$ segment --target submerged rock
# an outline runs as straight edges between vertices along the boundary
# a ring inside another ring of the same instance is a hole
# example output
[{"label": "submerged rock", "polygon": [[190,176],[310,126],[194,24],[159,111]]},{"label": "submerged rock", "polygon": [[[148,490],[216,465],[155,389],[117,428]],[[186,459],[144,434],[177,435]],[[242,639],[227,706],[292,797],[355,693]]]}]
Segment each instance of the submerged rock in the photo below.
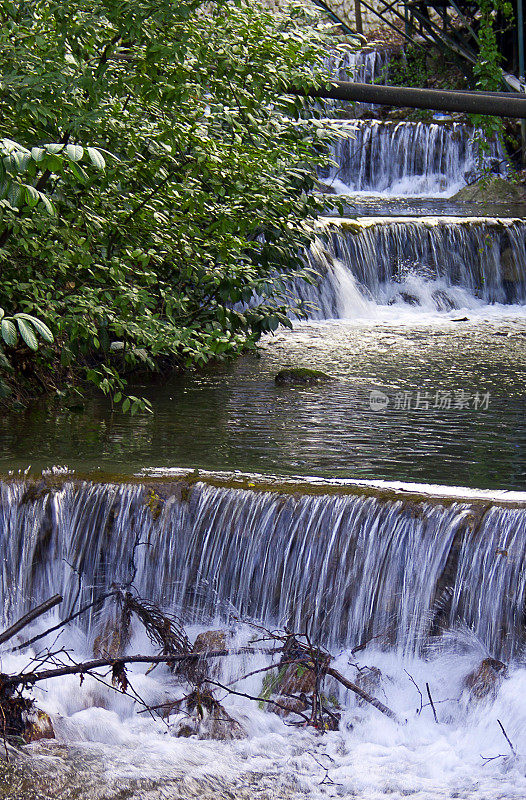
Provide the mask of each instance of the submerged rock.
[{"label": "submerged rock", "polygon": [[[382,673],[380,669],[376,667],[363,667],[358,673],[355,682],[358,686],[369,694],[376,695],[381,687]],[[362,706],[366,706],[367,702],[358,696],[356,698],[358,705]]]},{"label": "submerged rock", "polygon": [[244,738],[248,735],[242,725],[227,713],[224,707],[214,698],[211,692],[205,691],[201,692],[197,690],[184,699],[173,704],[174,711],[176,706],[178,711],[185,711],[187,715],[175,726],[174,735],[178,737],[187,738],[195,735],[198,739],[235,740]]},{"label": "submerged rock", "polygon": [[303,367],[288,367],[281,370],[275,375],[275,385],[282,386],[309,385],[313,385],[326,382],[333,380],[331,376],[322,371]]},{"label": "submerged rock", "polygon": [[475,669],[465,678],[464,685],[469,691],[471,698],[479,700],[490,696],[495,697],[502,681],[506,675],[507,667],[503,662],[492,658],[487,658],[482,661],[480,665]]}]

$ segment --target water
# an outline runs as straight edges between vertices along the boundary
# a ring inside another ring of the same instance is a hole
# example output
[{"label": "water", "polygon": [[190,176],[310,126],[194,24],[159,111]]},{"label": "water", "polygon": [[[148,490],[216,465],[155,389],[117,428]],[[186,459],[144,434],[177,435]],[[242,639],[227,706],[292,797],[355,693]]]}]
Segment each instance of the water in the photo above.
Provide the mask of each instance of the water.
[{"label": "water", "polygon": [[[475,130],[459,122],[439,123],[398,121],[357,120],[352,124],[347,121],[342,123],[350,132],[350,137],[338,139],[333,148],[332,156],[335,165],[324,178],[324,182],[341,194],[360,193],[364,192],[397,197],[404,196],[451,197],[465,185],[480,176],[479,152]],[[497,175],[507,175],[508,167],[501,145],[494,141],[481,161]]]},{"label": "water", "polygon": [[[354,681],[365,667],[377,667],[381,677],[373,692],[406,722],[399,725],[336,686],[326,687],[342,704],[341,730],[323,735],[291,727],[242,696],[223,700],[228,710],[245,728],[249,738],[229,743],[173,738],[180,715],[167,722],[138,713],[142,705],[90,677],[50,680],[34,689],[38,704],[52,715],[58,740],[31,745],[32,761],[25,769],[23,797],[31,797],[27,786],[37,786],[37,798],[121,799],[123,791],[132,800],[175,798],[301,798],[356,797],[365,800],[415,796],[422,800],[523,798],[526,788],[522,732],[526,719],[526,673],[521,656],[524,553],[526,510],[470,499],[448,503],[342,495],[301,497],[216,488],[200,484],[182,496],[176,485],[165,482],[156,488],[167,499],[157,520],[146,507],[142,486],[69,484],[25,497],[22,483],[1,486],[2,538],[3,596],[13,598],[11,612],[16,616],[24,606],[24,595],[36,601],[53,587],[64,591],[69,608],[118,580],[131,578],[130,554],[136,559],[136,586],[172,608],[183,609],[188,619],[200,612],[215,626],[228,624],[234,646],[248,642],[254,629],[235,619],[248,610],[270,624],[287,620],[306,623],[323,638],[336,638],[334,667]],[[501,687],[484,701],[470,700],[463,681],[485,656],[498,654],[511,659]],[[134,692],[150,705],[176,699],[184,690],[163,666],[146,675],[146,667],[129,671]],[[261,690],[261,673],[241,680],[241,676],[269,664],[270,656],[261,655],[226,658],[218,680],[256,697]],[[55,649],[66,646],[75,659],[90,658],[98,620],[83,619],[78,627],[47,637]],[[25,670],[35,651],[2,655],[4,671]],[[152,652],[142,632],[135,630],[128,652]],[[382,630],[379,637],[354,656],[350,650],[361,636]],[[436,632],[421,654],[413,654],[415,644],[423,645],[433,625]],[[514,757],[499,728],[500,719],[518,754]],[[56,620],[56,614],[33,625],[32,634]],[[426,684],[436,705],[438,725],[427,700]],[[437,615],[447,631],[437,636]],[[79,570],[83,580],[78,598]]]},{"label": "water", "polygon": [[[92,678],[67,677],[35,687],[38,706],[51,713],[58,740],[29,746],[32,758],[10,782],[21,786],[16,799],[155,800],[198,797],[202,800],[352,797],[368,800],[414,796],[420,800],[521,800],[526,796],[524,623],[526,543],[526,497],[506,494],[506,489],[524,490],[526,478],[525,370],[526,266],[523,209],[458,204],[448,198],[477,172],[472,132],[461,124],[383,123],[354,120],[356,139],[339,144],[330,181],[338,191],[360,195],[345,198],[347,221],[333,219],[309,256],[322,275],[319,287],[301,292],[311,306],[310,320],[263,339],[260,354],[155,385],[132,387],[152,400],[154,415],[123,416],[98,399],[56,410],[51,403],[0,418],[0,469],[3,473],[66,464],[75,471],[29,485],[16,478],[0,482],[0,598],[6,623],[58,590],[65,596],[61,606],[22,635],[37,633],[118,582],[182,615],[192,638],[205,627],[229,628],[234,647],[254,638],[253,622],[304,629],[331,648],[337,670],[357,681],[368,666],[380,669],[380,681],[372,690],[404,722],[399,726],[336,685],[326,687],[342,704],[340,730],[322,735],[290,726],[243,696],[221,697],[230,713],[246,728],[247,738],[233,743],[174,738],[178,716],[169,723],[140,712],[141,704]],[[105,615],[98,609],[20,654],[3,647],[2,672],[26,671],[46,645],[63,651],[57,658],[89,659]],[[135,666],[129,673],[134,692],[150,704],[172,700],[186,691],[168,670]],[[218,677],[244,694],[260,695],[262,675],[241,676],[269,664],[269,655],[225,658]],[[389,54],[372,51],[331,63],[341,79],[384,81]],[[465,677],[487,657],[504,659],[509,665],[501,684],[483,700],[471,699]],[[335,379],[319,386],[276,387],[275,372],[289,365],[317,367]],[[217,486],[202,481],[190,487],[174,477],[173,467],[260,472],[261,477],[224,476]],[[152,653],[143,631],[135,628],[128,652]],[[376,480],[365,486],[320,483],[319,476]],[[318,477],[284,485],[271,474]],[[403,480],[443,485],[439,488],[399,485]],[[499,149],[491,152],[492,166],[501,171]],[[353,114],[371,113],[373,107],[355,106]],[[396,488],[378,485],[378,478],[396,481]],[[437,708],[437,723],[428,702],[428,690]],[[447,487],[487,488],[485,494]],[[513,753],[501,730],[502,723],[514,746]],[[351,652],[367,639],[364,651]]]},{"label": "water", "polygon": [[[319,319],[336,318],[353,318],[376,315],[374,305],[413,305],[425,310],[447,311],[467,307],[475,308],[492,303],[523,303],[526,298],[526,224],[521,220],[499,218],[439,217],[364,217],[353,220],[329,218],[320,230],[323,237],[311,249],[309,257],[321,276],[317,286],[305,284],[297,287],[298,295],[310,305],[310,317]],[[371,299],[373,304],[365,305],[363,299]]]},{"label": "water", "polygon": [[[1,485],[0,558],[2,565],[2,605],[6,618],[16,618],[57,591],[63,595],[62,613],[66,616],[108,591],[114,583],[125,585],[132,580],[139,594],[191,621],[242,619],[256,619],[267,625],[307,632],[314,639],[334,647],[351,647],[371,637],[407,653],[421,652],[434,625],[453,627],[465,624],[488,650],[509,660],[522,647],[526,577],[523,570],[526,553],[526,512],[524,508],[487,508],[487,504],[420,502],[347,495],[294,496],[198,485],[189,490],[177,482],[155,488],[157,514],[149,507],[147,490],[141,485],[67,483],[58,489],[30,488],[19,482]],[[451,595],[450,609],[435,606],[446,591]]]}]

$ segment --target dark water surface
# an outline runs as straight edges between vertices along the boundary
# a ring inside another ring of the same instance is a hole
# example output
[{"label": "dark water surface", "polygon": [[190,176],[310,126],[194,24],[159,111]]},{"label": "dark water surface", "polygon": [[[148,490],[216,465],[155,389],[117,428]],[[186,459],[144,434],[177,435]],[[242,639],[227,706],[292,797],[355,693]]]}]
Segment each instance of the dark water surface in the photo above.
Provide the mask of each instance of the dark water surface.
[{"label": "dark water surface", "polygon": [[[299,324],[293,332],[281,333],[264,341],[260,356],[245,357],[203,375],[179,377],[161,386],[135,388],[151,399],[155,413],[132,417],[112,412],[104,401],[90,401],[82,411],[53,411],[43,406],[28,412],[4,416],[0,421],[0,469],[4,472],[31,467],[33,472],[54,465],[66,465],[79,472],[132,474],[146,467],[197,467],[201,469],[255,471],[265,473],[407,480],[485,488],[526,489],[526,316],[513,320],[508,315],[458,322],[424,318],[422,312],[409,319]],[[274,384],[275,372],[287,365],[311,366],[329,372],[337,380],[320,386],[281,388]],[[372,409],[369,392],[380,389],[388,399],[387,408]]]}]

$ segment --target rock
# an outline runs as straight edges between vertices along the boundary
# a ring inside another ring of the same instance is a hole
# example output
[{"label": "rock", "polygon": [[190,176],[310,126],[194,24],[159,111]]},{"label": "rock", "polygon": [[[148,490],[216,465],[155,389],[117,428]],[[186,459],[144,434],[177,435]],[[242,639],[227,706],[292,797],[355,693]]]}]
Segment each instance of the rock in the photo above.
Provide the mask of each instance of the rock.
[{"label": "rock", "polygon": [[506,675],[507,667],[503,662],[492,658],[487,658],[482,661],[480,665],[475,669],[465,678],[464,685],[470,692],[471,698],[480,700],[490,696],[495,697],[502,681]]},{"label": "rock", "polygon": [[455,200],[488,203],[521,203],[526,202],[526,187],[523,183],[519,183],[508,180],[501,177],[497,177],[489,179],[484,178],[471,185],[465,186],[450,199]]},{"label": "rock", "polygon": [[[227,631],[221,630],[210,630],[202,633],[197,636],[193,646],[193,652],[200,653],[205,653],[218,650],[227,650],[231,636]],[[187,667],[187,673],[198,683],[207,676],[217,679],[221,673],[221,659],[217,658],[210,659],[200,659]]]},{"label": "rock", "polygon": [[279,386],[290,386],[313,385],[322,383],[334,380],[331,376],[321,371],[303,367],[288,367],[279,371],[275,377],[275,383]]},{"label": "rock", "polygon": [[199,634],[196,638],[193,647],[193,652],[204,653],[211,651],[227,649],[227,646],[229,635],[226,631],[220,630],[210,630]]},{"label": "rock", "polygon": [[248,735],[242,725],[229,715],[222,705],[214,698],[211,692],[195,690],[187,697],[172,704],[172,708],[177,707],[177,711],[186,711],[186,715],[175,728],[174,736],[186,738],[195,735],[198,739],[235,740],[244,738]]},{"label": "rock", "polygon": [[274,695],[269,699],[275,701],[276,705],[269,703],[269,710],[274,711],[279,717],[286,718],[291,714],[300,713],[304,713],[308,709],[308,705],[302,698],[293,698],[281,695]]},{"label": "rock", "polygon": [[316,676],[314,670],[309,669],[302,664],[290,664],[286,669],[282,679],[279,682],[280,690],[285,694],[303,694],[308,695],[315,691],[316,681]]},{"label": "rock", "polygon": [[55,732],[49,715],[45,712],[39,709],[35,709],[27,715],[27,721],[26,728],[23,734],[23,738],[27,744],[44,739],[55,739]]}]

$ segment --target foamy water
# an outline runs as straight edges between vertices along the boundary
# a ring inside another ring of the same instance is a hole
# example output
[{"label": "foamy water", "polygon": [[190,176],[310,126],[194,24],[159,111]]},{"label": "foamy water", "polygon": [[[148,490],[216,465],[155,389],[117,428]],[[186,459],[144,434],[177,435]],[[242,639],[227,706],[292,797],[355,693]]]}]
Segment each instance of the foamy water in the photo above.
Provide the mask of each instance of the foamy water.
[{"label": "foamy water", "polygon": [[[351,692],[337,692],[342,708],[341,731],[322,734],[291,726],[242,697],[225,698],[225,709],[246,728],[247,738],[232,742],[173,738],[178,718],[171,717],[169,724],[140,712],[141,705],[87,677],[80,687],[78,677],[68,677],[50,681],[34,690],[38,705],[51,714],[58,741],[31,745],[27,750],[48,756],[41,766],[48,770],[64,771],[74,756],[78,777],[90,770],[89,793],[74,796],[93,797],[94,786],[108,798],[117,797],[118,788],[132,786],[130,797],[224,797],[354,797],[366,799],[414,797],[423,800],[450,798],[497,800],[526,796],[525,759],[522,744],[526,713],[526,670],[522,662],[512,665],[494,700],[470,701],[463,684],[465,676],[488,654],[467,632],[442,642],[427,658],[402,659],[394,653],[366,649],[356,658],[348,651],[338,653],[334,666],[353,681],[363,666],[377,666],[382,672],[381,686],[372,691],[401,717],[401,725],[387,718],[370,706],[359,706]],[[163,666],[146,676],[146,668],[129,670],[132,688],[151,705],[181,696],[182,690]],[[245,672],[269,664],[268,655],[226,658],[220,682],[229,682]],[[63,635],[75,658],[89,657],[91,643],[80,631],[71,630]],[[28,656],[3,655],[1,669],[9,672],[28,668]],[[234,685],[234,689],[256,695],[261,691],[261,676],[253,676]],[[146,644],[138,635],[130,647],[130,652],[144,651]],[[518,754],[514,757],[497,721],[501,721]],[[439,720],[436,724],[427,697],[428,682]],[[132,785],[137,781],[151,781],[150,794]],[[247,641],[248,630],[239,629],[236,643]],[[219,700],[225,693],[218,689]]]}]

